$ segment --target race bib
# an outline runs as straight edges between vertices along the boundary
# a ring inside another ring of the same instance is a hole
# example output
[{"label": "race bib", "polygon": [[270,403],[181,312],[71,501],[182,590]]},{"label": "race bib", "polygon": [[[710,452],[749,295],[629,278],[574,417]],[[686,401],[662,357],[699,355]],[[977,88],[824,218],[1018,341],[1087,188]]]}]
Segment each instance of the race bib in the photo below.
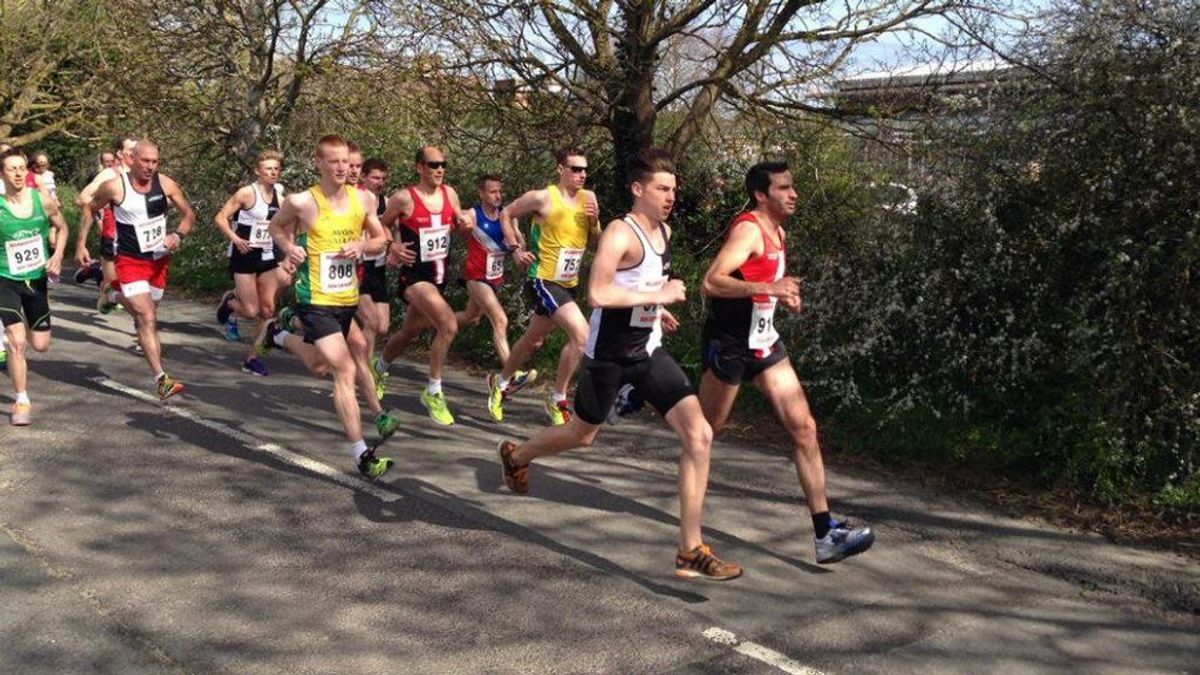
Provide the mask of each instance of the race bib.
[{"label": "race bib", "polygon": [[439,225],[419,229],[420,258],[422,262],[431,262],[446,259],[449,250],[450,234],[450,227]]},{"label": "race bib", "polygon": [[46,258],[43,238],[39,235],[6,242],[5,245],[8,269],[13,275],[20,275],[35,271],[44,267],[46,263]]},{"label": "race bib", "polygon": [[[635,328],[652,329],[659,319],[663,308],[660,304],[652,304],[632,307],[630,326]],[[639,284],[639,291],[646,292],[652,292],[660,290],[664,285],[667,279],[663,276],[655,280],[642,280]]]},{"label": "race bib", "polygon": [[321,292],[331,294],[338,293],[350,290],[357,286],[357,264],[353,258],[338,258],[335,252],[321,253],[320,262]]},{"label": "race bib", "polygon": [[273,248],[273,240],[269,231],[269,220],[257,220],[251,226],[249,237],[249,245],[253,248],[264,249]]},{"label": "race bib", "polygon": [[159,252],[164,249],[166,220],[166,216],[158,216],[134,226],[138,243],[140,253],[150,253]]},{"label": "race bib", "polygon": [[558,260],[555,273],[554,281],[568,281],[575,280],[579,275],[582,258],[584,253],[584,249],[572,249],[564,248],[559,251]]},{"label": "race bib", "polygon": [[502,252],[488,252],[487,258],[485,278],[488,280],[493,280],[501,278],[504,273],[504,262],[506,254]]},{"label": "race bib", "polygon": [[777,298],[762,302],[753,302],[751,320],[751,327],[748,344],[751,349],[762,350],[768,350],[778,341],[779,336],[775,329],[773,322],[774,314],[777,303]]}]

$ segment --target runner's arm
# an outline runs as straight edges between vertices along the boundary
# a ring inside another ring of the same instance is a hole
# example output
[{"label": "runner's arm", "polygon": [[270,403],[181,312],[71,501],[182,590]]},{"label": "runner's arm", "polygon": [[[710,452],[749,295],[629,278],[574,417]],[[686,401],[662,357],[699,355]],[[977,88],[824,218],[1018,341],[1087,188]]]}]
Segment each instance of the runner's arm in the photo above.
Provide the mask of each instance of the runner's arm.
[{"label": "runner's arm", "polygon": [[413,206],[412,196],[407,189],[400,189],[389,197],[385,211],[379,219],[382,226],[390,230],[391,238],[388,248],[388,266],[408,265],[416,261],[416,254],[407,243],[401,241],[398,235],[398,220],[411,214]]},{"label": "runner's arm", "polygon": [[241,249],[243,243],[248,247],[249,242],[237,236],[236,231],[230,224],[238,210],[253,208],[253,186],[243,186],[229,197],[214,217],[214,222],[223,235]]},{"label": "runner's arm", "polygon": [[91,261],[89,253],[87,249],[87,240],[90,230],[95,219],[93,210],[90,202],[85,202],[79,206],[80,210],[80,215],[79,230],[77,238],[75,257],[76,261],[82,266],[88,265]]},{"label": "runner's arm", "polygon": [[[684,297],[684,284],[678,279],[669,280],[662,289],[650,292],[636,291],[621,287],[614,283],[615,273],[635,241],[639,241],[627,225],[610,225],[601,236],[597,252],[592,264],[588,285],[588,304],[595,308],[625,308],[646,305],[664,305],[682,301]],[[619,224],[623,221],[612,221]]]},{"label": "runner's arm", "polygon": [[364,194],[365,200],[366,217],[364,221],[364,227],[371,238],[364,242],[363,247],[365,254],[375,255],[386,250],[390,241],[389,233],[382,225],[376,214],[377,197],[368,191]]},{"label": "runner's arm", "polygon": [[55,243],[53,252],[47,263],[47,272],[52,275],[57,275],[61,273],[62,263],[69,235],[69,230],[57,201],[45,203],[43,207],[49,220],[54,227],[56,235],[54,239]]},{"label": "runner's arm", "polygon": [[168,249],[177,249],[182,242],[183,238],[189,234],[196,220],[196,213],[184,194],[182,189],[174,180],[160,174],[160,178],[163,188],[164,194],[181,213],[181,219],[177,227],[171,234],[175,236],[175,246],[168,245]]},{"label": "runner's arm", "polygon": [[118,176],[111,168],[105,168],[98,173],[87,186],[82,189],[77,196],[76,204],[81,207],[92,202],[93,197],[98,190],[109,181]]},{"label": "runner's arm", "polygon": [[456,190],[453,187],[447,186],[447,191],[450,201],[450,205],[455,214],[455,222],[451,223],[452,229],[465,227],[465,222],[466,214],[462,209],[460,200]]},{"label": "runner's arm", "polygon": [[594,192],[590,190],[584,190],[584,195],[586,208],[591,226],[589,233],[588,244],[589,248],[596,246],[601,234],[601,229],[599,224],[600,214],[597,200]]},{"label": "runner's arm", "polygon": [[516,245],[523,248],[524,240],[516,231],[517,227],[516,222],[521,218],[534,213],[542,213],[548,202],[548,193],[545,189],[528,191],[515,200],[501,211],[501,223],[505,236],[505,245]]},{"label": "runner's arm", "polygon": [[735,278],[731,275],[753,255],[762,253],[763,248],[762,235],[756,223],[748,220],[735,225],[726,242],[722,247],[705,275],[702,285],[702,292],[710,297],[729,298],[743,298],[758,295],[768,295],[787,298],[798,295],[798,281],[792,277],[787,277],[771,282],[749,282]]},{"label": "runner's arm", "polygon": [[465,211],[456,211],[459,215],[459,228],[463,230],[464,234],[469,234],[474,228],[476,224],[475,219],[475,213],[474,209],[469,209]]}]

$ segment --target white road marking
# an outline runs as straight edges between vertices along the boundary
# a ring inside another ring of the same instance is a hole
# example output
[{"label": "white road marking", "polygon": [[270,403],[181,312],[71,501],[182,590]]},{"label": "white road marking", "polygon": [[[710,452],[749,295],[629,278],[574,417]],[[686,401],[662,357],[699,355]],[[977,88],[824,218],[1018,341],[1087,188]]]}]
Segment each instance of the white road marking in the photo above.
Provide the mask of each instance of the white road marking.
[{"label": "white road marking", "polygon": [[733,633],[717,627],[711,627],[703,632],[703,636],[718,644],[732,647],[734,651],[759,661],[791,675],[823,675],[820,671],[801,664],[790,658],[778,652],[753,642],[741,640]]},{"label": "white road marking", "polygon": [[108,378],[93,378],[99,385],[155,405],[165,412],[176,415],[233,439],[248,449],[265,453],[283,462],[329,479],[343,486],[385,501],[392,499],[393,495],[361,479],[350,476],[330,465],[317,461],[277,444],[262,441],[253,435],[226,425],[206,418],[190,410],[174,405],[164,405],[156,395],[132,388]]}]

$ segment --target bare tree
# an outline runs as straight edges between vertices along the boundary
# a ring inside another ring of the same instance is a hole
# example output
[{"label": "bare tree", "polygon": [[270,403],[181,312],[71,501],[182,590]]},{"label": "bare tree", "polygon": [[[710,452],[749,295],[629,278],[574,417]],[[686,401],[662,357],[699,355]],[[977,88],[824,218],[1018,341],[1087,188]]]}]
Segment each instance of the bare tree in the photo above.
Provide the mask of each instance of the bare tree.
[{"label": "bare tree", "polygon": [[[903,30],[928,17],[981,5],[963,0],[844,0],[838,3],[815,0],[563,0],[479,0],[468,4],[449,0],[431,0],[420,14],[411,12],[406,20],[426,37],[423,48],[442,54],[446,69],[495,81],[510,78],[545,101],[544,92],[555,91],[564,102],[563,141],[590,127],[603,127],[612,137],[616,166],[657,137],[677,156],[684,152],[723,107],[749,107],[786,116],[823,110],[812,102],[813,86],[835,73],[862,43],[889,31]],[[663,69],[665,56],[673,67]]]}]

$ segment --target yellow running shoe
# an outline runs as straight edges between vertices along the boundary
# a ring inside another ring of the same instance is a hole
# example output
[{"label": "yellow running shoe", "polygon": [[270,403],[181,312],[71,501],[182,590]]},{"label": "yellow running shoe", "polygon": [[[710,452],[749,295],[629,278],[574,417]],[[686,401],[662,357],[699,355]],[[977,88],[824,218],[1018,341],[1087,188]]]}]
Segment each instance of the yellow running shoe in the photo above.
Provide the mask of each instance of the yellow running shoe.
[{"label": "yellow running shoe", "polygon": [[430,419],[439,425],[448,426],[454,425],[455,419],[448,409],[443,392],[435,395],[429,393],[428,388],[422,391],[420,399],[422,403],[428,411]]}]

